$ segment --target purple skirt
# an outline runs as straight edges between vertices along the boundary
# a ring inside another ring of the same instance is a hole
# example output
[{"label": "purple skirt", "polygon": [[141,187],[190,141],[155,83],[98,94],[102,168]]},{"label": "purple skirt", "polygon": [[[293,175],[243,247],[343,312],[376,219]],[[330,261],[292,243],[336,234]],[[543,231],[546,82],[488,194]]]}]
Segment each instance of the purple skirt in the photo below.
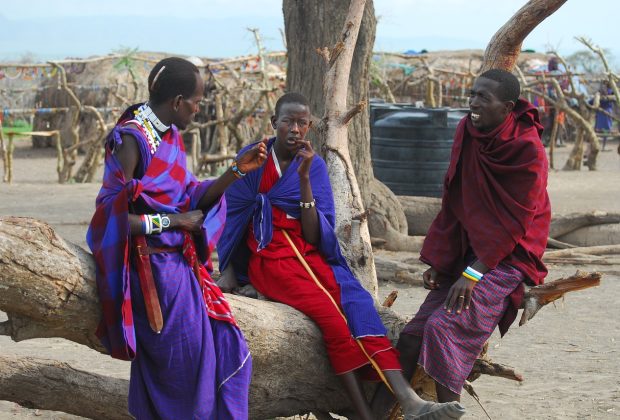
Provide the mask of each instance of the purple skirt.
[{"label": "purple skirt", "polygon": [[424,302],[412,320],[405,327],[401,333],[422,337],[422,345],[418,362],[429,376],[453,392],[460,394],[465,381],[471,372],[474,363],[482,349],[503,316],[509,304],[509,296],[524,279],[523,274],[513,267],[501,264],[497,268],[486,273],[473,290],[470,308],[458,314],[454,311],[448,313],[443,307],[451,285],[429,292]]},{"label": "purple skirt", "polygon": [[[151,254],[152,269],[158,291],[165,326],[159,335],[150,329],[145,312],[144,302],[136,272],[132,268],[131,279],[131,290],[134,320],[137,340],[137,354],[131,366],[131,375],[129,393],[129,412],[138,419],[248,419],[248,398],[251,370],[251,356],[241,331],[231,323],[209,319],[197,280],[181,253]],[[178,244],[155,244],[155,246],[174,246]]]}]

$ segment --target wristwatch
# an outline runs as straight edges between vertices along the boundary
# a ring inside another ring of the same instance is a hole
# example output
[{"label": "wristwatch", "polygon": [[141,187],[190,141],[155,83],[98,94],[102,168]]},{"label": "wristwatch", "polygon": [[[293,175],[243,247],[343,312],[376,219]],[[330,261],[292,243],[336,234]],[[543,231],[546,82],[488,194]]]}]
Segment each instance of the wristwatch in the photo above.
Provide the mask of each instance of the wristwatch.
[{"label": "wristwatch", "polygon": [[162,230],[164,229],[168,229],[170,226],[170,219],[167,215],[163,214],[161,216]]}]

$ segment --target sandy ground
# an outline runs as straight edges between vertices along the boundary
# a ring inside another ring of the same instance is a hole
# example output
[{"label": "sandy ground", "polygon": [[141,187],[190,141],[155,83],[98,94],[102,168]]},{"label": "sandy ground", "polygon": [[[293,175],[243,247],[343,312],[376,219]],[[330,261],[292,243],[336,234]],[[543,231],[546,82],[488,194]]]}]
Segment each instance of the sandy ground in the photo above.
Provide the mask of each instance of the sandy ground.
[{"label": "sandy ground", "polygon": [[[620,311],[617,300],[620,295],[620,266],[550,266],[550,280],[574,273],[577,268],[590,271],[601,271],[605,273],[601,287],[568,295],[565,300],[542,310],[529,324],[520,328],[514,326],[505,337],[493,336],[490,345],[490,355],[493,360],[515,367],[526,379],[520,384],[503,379],[484,377],[473,383],[482,404],[493,419],[595,419],[620,418]],[[30,141],[20,141],[16,150],[14,183],[10,185],[0,183],[0,215],[14,215],[35,217],[47,221],[66,239],[85,246],[84,235],[92,212],[99,184],[60,185],[56,183],[55,156],[52,150],[33,150],[26,146]],[[549,188],[553,211],[557,213],[594,210],[620,211],[620,157],[615,153],[616,143],[607,146],[613,151],[600,153],[599,171],[564,172],[555,170],[550,173]],[[129,364],[113,360],[77,344],[60,339],[40,339],[14,343],[7,337],[0,337],[0,354],[30,356],[62,360],[79,369],[120,377],[128,377]],[[408,317],[414,314],[426,294],[423,289],[383,281],[380,285],[380,299],[396,288],[400,293],[393,309]],[[79,417],[48,411],[27,409],[10,402],[0,401],[0,419],[75,419]],[[464,395],[463,403],[469,409],[466,419],[487,418],[478,403],[468,395]],[[556,167],[563,166],[568,150],[558,149]],[[6,318],[0,311],[0,322]]]}]

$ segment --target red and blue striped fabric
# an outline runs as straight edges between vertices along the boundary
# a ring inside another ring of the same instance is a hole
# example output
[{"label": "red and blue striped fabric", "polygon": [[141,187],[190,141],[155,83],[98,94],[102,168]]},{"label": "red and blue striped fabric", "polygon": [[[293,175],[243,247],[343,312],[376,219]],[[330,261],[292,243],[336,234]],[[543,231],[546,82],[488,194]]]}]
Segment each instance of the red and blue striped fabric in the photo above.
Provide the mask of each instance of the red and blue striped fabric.
[{"label": "red and blue striped fabric", "polygon": [[486,273],[474,289],[469,309],[463,311],[459,314],[445,311],[444,306],[450,287],[444,287],[430,291],[414,317],[403,329],[402,334],[414,335],[423,338],[418,362],[429,376],[452,391],[459,394],[474,365],[475,361],[509,305],[509,296],[523,281],[524,275],[517,269],[501,263],[496,268]]},{"label": "red and blue striped fabric", "polygon": [[[140,105],[134,105],[126,110],[106,140],[106,154],[103,184],[96,200],[96,209],[87,234],[87,242],[95,258],[97,285],[103,313],[103,317],[96,334],[113,357],[125,360],[133,360],[136,352],[136,340],[132,310],[130,280],[130,235],[128,219],[129,203],[139,199],[154,212],[171,214],[184,212],[194,209],[211,182],[200,182],[186,169],[186,156],[183,143],[175,126],[163,136],[162,141],[154,155],[142,151],[140,164],[144,175],[139,179],[126,180],[121,166],[113,152],[114,148],[122,143],[122,134],[130,134],[137,138],[144,137],[143,133],[125,124],[133,117],[133,111]],[[226,215],[226,203],[223,197],[219,204],[214,206],[206,217],[202,227],[203,245],[206,256],[200,261],[207,266],[200,270],[204,277],[212,267],[209,257],[222,232]],[[209,315],[235,323],[227,304],[211,305]],[[207,289],[212,302],[226,302],[216,285]],[[137,144],[141,150],[149,146],[145,140]]]}]

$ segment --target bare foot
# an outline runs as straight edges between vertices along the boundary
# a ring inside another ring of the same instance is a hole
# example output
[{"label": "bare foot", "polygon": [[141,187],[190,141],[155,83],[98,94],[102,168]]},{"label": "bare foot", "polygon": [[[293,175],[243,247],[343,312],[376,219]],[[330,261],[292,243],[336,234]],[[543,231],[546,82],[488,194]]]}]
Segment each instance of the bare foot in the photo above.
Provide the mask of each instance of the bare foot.
[{"label": "bare foot", "polygon": [[233,294],[251,298],[258,299],[262,297],[258,292],[251,284],[247,284],[247,285],[237,288],[233,291]]},{"label": "bare foot", "polygon": [[429,402],[423,406],[416,412],[409,412],[405,414],[405,420],[452,420],[461,418],[465,413],[464,407],[458,402],[437,403]]},{"label": "bare foot", "polygon": [[225,293],[231,293],[234,289],[238,287],[238,283],[235,275],[234,270],[230,265],[221,273],[221,277],[215,282],[221,290]]}]

